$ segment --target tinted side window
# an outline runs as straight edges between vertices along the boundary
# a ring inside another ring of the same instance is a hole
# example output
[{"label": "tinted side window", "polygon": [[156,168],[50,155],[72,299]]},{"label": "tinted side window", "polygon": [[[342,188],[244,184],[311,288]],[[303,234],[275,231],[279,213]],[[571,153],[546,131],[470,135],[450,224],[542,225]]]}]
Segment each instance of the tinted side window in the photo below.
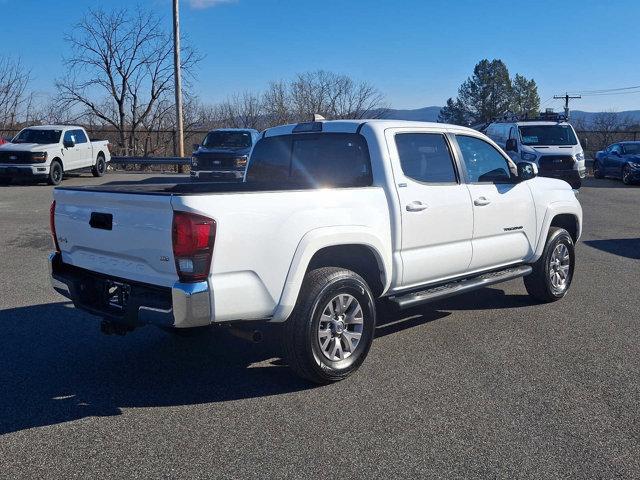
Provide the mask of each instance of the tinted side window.
[{"label": "tinted side window", "polygon": [[333,186],[366,186],[372,184],[372,174],[368,149],[364,138],[358,134],[326,133],[306,133],[263,138],[258,141],[251,156],[246,178],[247,182],[287,183],[294,186],[315,188]]},{"label": "tinted side window", "polygon": [[88,140],[86,136],[82,130],[74,130],[73,132],[72,130],[74,137],[75,135],[75,140],[77,144],[87,143]]},{"label": "tinted side window", "polygon": [[289,178],[290,173],[291,143],[289,136],[279,136],[260,139],[255,146],[251,156],[250,163],[247,173],[247,182],[272,182],[283,181]]},{"label": "tinted side window", "polygon": [[450,151],[443,135],[427,133],[396,134],[395,139],[402,169],[406,176],[422,182],[437,183],[447,183],[456,182],[456,176]]},{"label": "tinted side window", "polygon": [[614,153],[622,153],[622,150],[621,145],[617,144],[616,144],[611,148],[611,152]]},{"label": "tinted side window", "polygon": [[482,182],[509,182],[511,177],[507,160],[490,144],[478,138],[469,136],[457,135],[456,137],[469,177],[469,181],[473,183]]},{"label": "tinted side window", "polygon": [[69,130],[64,133],[64,137],[63,140],[64,142],[68,142],[73,141],[74,143],[76,142],[76,138],[74,134],[75,131],[71,130]]},{"label": "tinted side window", "polygon": [[372,184],[372,176],[368,150],[365,140],[361,135],[334,133],[312,134],[293,135],[292,140],[292,158],[291,177],[293,182],[314,187],[331,186],[363,186]]}]

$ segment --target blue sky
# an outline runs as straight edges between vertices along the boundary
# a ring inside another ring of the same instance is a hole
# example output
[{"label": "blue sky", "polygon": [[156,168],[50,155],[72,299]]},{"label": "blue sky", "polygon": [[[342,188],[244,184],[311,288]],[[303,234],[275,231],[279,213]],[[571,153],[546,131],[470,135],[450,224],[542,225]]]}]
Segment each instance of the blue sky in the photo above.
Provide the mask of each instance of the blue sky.
[{"label": "blue sky", "polygon": [[[343,73],[371,83],[381,90],[393,108],[414,108],[444,104],[448,96],[455,96],[459,84],[469,76],[475,63],[483,58],[499,58],[505,61],[512,75],[517,72],[536,79],[543,105],[561,109],[560,101],[544,102],[554,94],[640,85],[640,62],[637,55],[640,42],[640,0],[580,1],[550,1],[394,0],[181,0],[182,35],[205,56],[197,71],[196,92],[204,102],[216,102],[235,92],[262,89],[269,81],[290,78],[297,72],[322,69]],[[35,89],[44,97],[54,92],[54,79],[64,74],[62,58],[67,48],[63,38],[81,18],[88,7],[106,8],[136,5],[128,0],[1,0],[3,53],[21,57],[24,64],[33,71]],[[591,111],[640,109],[640,93],[590,96],[572,103],[572,108]],[[164,15],[168,29],[171,23],[171,0],[138,0],[138,4]]]}]

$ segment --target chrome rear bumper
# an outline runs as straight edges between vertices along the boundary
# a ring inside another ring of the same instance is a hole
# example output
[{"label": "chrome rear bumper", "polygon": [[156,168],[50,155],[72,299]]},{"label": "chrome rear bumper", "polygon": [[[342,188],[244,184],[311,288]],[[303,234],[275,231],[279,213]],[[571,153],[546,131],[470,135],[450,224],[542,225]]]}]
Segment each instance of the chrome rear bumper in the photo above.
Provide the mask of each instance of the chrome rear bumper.
[{"label": "chrome rear bumper", "polygon": [[133,326],[152,324],[165,327],[186,328],[210,325],[212,318],[212,297],[208,282],[186,283],[177,282],[170,288],[166,288],[132,282],[129,286],[126,305],[116,308],[104,301],[103,295],[104,285],[113,280],[127,284],[127,279],[112,279],[104,275],[64,264],[59,253],[50,253],[49,258],[49,270],[52,286],[54,290],[72,301],[77,308],[113,321]]}]

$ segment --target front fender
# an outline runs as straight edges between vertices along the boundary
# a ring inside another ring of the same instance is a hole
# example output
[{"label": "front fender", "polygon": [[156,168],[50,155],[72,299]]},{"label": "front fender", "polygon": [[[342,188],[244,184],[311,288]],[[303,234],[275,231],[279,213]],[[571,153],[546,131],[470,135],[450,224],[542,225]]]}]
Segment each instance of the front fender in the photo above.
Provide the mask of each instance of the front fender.
[{"label": "front fender", "polygon": [[575,216],[577,223],[577,236],[576,241],[580,238],[582,230],[582,209],[579,202],[561,201],[551,203],[551,204],[547,207],[540,231],[535,252],[531,260],[532,263],[538,260],[542,255],[550,227],[554,217],[563,214],[569,214]]},{"label": "front fender", "polygon": [[336,226],[315,229],[304,235],[299,243],[293,258],[279,302],[271,319],[272,322],[281,322],[286,320],[292,312],[295,305],[309,264],[314,255],[323,248],[342,245],[362,245],[370,249],[376,258],[382,275],[383,292],[390,287],[392,267],[390,239],[383,238],[372,229],[365,226]]}]

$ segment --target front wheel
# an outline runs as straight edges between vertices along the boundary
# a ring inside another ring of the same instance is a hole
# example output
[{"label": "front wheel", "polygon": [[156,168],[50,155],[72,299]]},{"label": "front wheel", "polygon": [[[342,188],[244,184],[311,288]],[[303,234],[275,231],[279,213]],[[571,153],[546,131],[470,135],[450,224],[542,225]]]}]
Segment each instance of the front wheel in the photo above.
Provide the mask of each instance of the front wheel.
[{"label": "front wheel", "polygon": [[373,341],[376,319],[375,302],[370,289],[364,279],[352,271],[335,267],[324,267],[307,272],[294,311],[285,324],[284,346],[285,356],[291,368],[299,375],[316,383],[325,384],[342,380],[358,369],[366,357]]},{"label": "front wheel", "polygon": [[62,164],[55,159],[50,166],[50,171],[47,179],[50,186],[51,185],[59,185],[62,181],[63,175],[63,171]]},{"label": "front wheel", "polygon": [[604,176],[600,163],[596,160],[593,165],[593,172],[594,178],[599,179],[605,178],[604,177]]},{"label": "front wheel", "polygon": [[557,301],[565,296],[572,282],[575,263],[574,241],[566,230],[558,227],[551,227],[548,234],[547,241],[542,256],[532,265],[533,269],[532,273],[524,278],[525,287],[530,296],[544,303]]}]

